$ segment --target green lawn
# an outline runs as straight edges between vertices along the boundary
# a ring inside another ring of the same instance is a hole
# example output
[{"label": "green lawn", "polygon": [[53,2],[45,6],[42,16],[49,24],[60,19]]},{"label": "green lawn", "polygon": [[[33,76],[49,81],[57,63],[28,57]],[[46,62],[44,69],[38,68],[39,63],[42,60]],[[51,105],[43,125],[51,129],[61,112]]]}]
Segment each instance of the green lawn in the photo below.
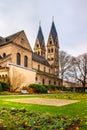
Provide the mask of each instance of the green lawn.
[{"label": "green lawn", "polygon": [[[81,126],[82,125],[80,130],[86,130],[87,128],[87,94],[79,94],[75,93],[77,94],[71,93],[66,93],[64,94],[47,94],[33,95],[29,95],[25,96],[27,95],[21,96],[22,95],[18,96],[17,95],[9,96],[0,96],[0,105],[1,109],[3,107],[16,108],[20,109],[21,108],[25,108],[30,111],[45,113],[48,113],[54,115],[61,115],[65,116],[80,117],[82,120]],[[38,105],[32,104],[34,105],[28,104],[19,103],[15,103],[11,102],[5,100],[8,99],[23,98],[25,98],[26,101],[26,98],[30,98],[32,97],[38,97],[42,98],[43,96],[43,98],[64,99],[73,99],[80,100],[80,102],[64,106],[59,107],[49,106],[42,105]]]}]

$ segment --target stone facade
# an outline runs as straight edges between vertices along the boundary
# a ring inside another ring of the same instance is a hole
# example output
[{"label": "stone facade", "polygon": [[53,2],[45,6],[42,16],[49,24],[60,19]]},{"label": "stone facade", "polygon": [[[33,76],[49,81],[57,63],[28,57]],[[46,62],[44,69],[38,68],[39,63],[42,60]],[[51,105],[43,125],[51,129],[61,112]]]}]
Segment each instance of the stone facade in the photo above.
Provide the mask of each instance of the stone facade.
[{"label": "stone facade", "polygon": [[[34,48],[34,53],[32,50],[29,42],[24,31],[21,31],[19,32],[4,38],[2,37],[0,37],[0,76],[2,77],[2,75],[10,78],[11,86],[11,90],[12,88],[15,92],[17,89],[21,90],[23,85],[24,86],[28,85],[32,83],[51,84],[56,85],[60,85],[60,81],[58,77],[59,73],[59,47],[58,38],[54,22],[52,22],[51,30],[49,36],[47,46],[47,48],[45,44],[43,35],[42,30],[40,25],[38,33],[36,40]],[[2,78],[1,78],[0,80],[2,80]],[[18,80],[17,78],[18,76]],[[15,85],[14,83],[15,81]]]}]

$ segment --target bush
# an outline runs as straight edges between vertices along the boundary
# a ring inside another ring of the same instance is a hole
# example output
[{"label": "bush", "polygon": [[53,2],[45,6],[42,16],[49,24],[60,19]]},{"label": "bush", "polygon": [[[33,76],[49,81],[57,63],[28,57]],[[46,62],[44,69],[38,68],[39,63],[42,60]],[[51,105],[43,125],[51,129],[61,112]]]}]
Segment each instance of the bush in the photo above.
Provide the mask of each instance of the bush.
[{"label": "bush", "polygon": [[28,86],[30,87],[28,88],[32,88],[33,89],[35,93],[47,93],[47,89],[48,90],[44,85],[38,84],[32,84]]},{"label": "bush", "polygon": [[36,84],[35,84],[28,85],[30,86],[28,87],[33,89],[33,92],[38,93],[47,93],[48,90],[53,90],[55,93],[56,90],[63,91],[72,91],[71,88],[68,88],[64,86],[50,85],[46,85]]},{"label": "bush", "polygon": [[2,84],[0,82],[0,91],[2,91]]},{"label": "bush", "polygon": [[6,91],[10,89],[9,86],[9,84],[4,82],[0,82],[0,91]]}]

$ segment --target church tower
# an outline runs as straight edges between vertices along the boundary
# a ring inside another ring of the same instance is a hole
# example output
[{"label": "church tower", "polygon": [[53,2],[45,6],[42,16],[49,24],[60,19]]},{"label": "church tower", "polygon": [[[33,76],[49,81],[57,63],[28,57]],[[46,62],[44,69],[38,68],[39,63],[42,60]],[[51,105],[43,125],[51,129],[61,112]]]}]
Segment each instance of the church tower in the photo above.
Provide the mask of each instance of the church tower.
[{"label": "church tower", "polygon": [[34,48],[34,52],[39,55],[45,58],[45,53],[46,51],[45,46],[44,37],[42,31],[41,26],[39,26],[38,34],[36,40]]},{"label": "church tower", "polygon": [[49,36],[47,46],[47,59],[52,68],[53,72],[53,74],[58,75],[59,73],[59,48],[58,37],[54,22],[53,20],[52,23],[52,24]]}]

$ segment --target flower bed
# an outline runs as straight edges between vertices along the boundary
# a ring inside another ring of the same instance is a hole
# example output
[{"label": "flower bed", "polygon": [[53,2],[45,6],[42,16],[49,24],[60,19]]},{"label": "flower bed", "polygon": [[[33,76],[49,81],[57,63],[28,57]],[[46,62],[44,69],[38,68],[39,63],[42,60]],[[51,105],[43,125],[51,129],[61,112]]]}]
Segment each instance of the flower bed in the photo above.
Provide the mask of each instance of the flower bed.
[{"label": "flower bed", "polygon": [[3,108],[1,109],[0,110],[0,130],[48,130],[46,129],[51,130],[73,130],[78,128],[79,130],[80,124],[80,119],[78,118],[69,117],[57,116],[59,115],[54,116],[49,114],[45,114],[33,112],[28,111],[24,108],[23,108],[19,110],[20,109],[10,108],[12,109],[8,108]]}]

